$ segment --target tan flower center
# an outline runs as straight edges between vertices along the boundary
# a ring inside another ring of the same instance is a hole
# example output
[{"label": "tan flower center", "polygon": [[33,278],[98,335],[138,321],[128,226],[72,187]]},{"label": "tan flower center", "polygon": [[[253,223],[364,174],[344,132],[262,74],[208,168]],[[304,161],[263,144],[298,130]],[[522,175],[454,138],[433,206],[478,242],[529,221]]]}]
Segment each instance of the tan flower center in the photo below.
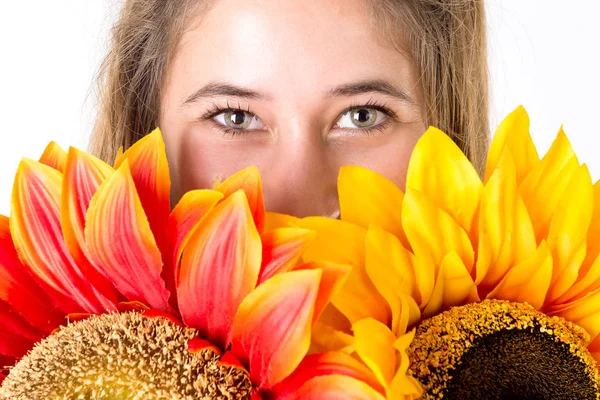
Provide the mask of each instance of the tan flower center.
[{"label": "tan flower center", "polygon": [[238,400],[251,398],[251,383],[245,370],[219,364],[219,355],[210,349],[194,353],[188,351],[187,342],[196,335],[193,329],[180,327],[165,318],[147,318],[136,312],[93,316],[83,321],[72,323],[42,341],[13,368],[0,389],[0,397],[10,399],[216,399]]},{"label": "tan flower center", "polygon": [[559,317],[549,317],[528,305],[496,300],[488,300],[454,308],[421,323],[409,351],[412,373],[423,385],[426,392],[423,399],[469,399],[473,400],[512,399],[528,400],[561,399],[600,399],[596,363],[587,349],[589,337],[584,329]]}]

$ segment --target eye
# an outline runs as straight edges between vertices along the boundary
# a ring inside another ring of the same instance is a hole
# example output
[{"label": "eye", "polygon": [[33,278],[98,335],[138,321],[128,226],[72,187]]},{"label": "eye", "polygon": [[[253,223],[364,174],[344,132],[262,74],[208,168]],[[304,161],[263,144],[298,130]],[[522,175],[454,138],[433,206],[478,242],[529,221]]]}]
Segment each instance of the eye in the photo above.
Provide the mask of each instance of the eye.
[{"label": "eye", "polygon": [[356,129],[368,129],[379,125],[389,117],[385,113],[373,107],[355,107],[344,112],[336,123],[335,128]]},{"label": "eye", "polygon": [[240,130],[260,130],[264,129],[264,124],[255,114],[239,109],[230,109],[219,113],[213,117],[213,120],[225,127]]}]

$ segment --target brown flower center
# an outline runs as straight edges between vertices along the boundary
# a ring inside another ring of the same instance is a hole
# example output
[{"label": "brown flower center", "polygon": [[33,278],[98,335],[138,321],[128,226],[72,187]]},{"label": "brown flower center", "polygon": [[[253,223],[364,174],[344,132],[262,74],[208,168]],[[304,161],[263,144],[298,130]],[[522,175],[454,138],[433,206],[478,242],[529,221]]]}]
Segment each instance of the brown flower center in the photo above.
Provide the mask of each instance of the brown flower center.
[{"label": "brown flower center", "polygon": [[549,317],[528,305],[496,300],[488,300],[454,308],[421,323],[409,351],[412,373],[424,386],[426,399],[469,399],[473,400],[514,399],[524,400],[579,399],[600,399],[596,363],[587,349],[589,337],[584,329],[559,317]]},{"label": "brown flower center", "polygon": [[219,364],[219,354],[209,349],[194,353],[188,351],[187,342],[195,336],[195,330],[188,328],[183,328],[164,318],[147,318],[136,312],[95,316],[70,324],[42,341],[12,369],[0,388],[0,397],[10,399],[185,399],[250,399],[252,385],[245,370]]}]

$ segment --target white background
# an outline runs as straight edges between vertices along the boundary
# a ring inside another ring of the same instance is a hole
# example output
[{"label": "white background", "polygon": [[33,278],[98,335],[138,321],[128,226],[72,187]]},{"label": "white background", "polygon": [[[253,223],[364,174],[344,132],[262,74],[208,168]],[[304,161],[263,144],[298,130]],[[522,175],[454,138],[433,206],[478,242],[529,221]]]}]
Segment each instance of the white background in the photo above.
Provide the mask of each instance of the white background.
[{"label": "white background", "polygon": [[[65,148],[70,145],[85,148],[94,117],[93,77],[106,48],[108,31],[118,12],[121,0],[41,0],[13,1],[4,0],[0,4],[0,213],[7,214],[13,177],[19,161],[22,157],[38,158],[48,142],[52,139]],[[530,113],[532,134],[540,151],[545,153],[562,123],[580,159],[588,164],[595,180],[600,179],[600,124],[597,119],[600,112],[600,0],[487,0],[490,67],[492,85],[491,125],[495,128],[503,116],[520,104],[524,104]]]}]

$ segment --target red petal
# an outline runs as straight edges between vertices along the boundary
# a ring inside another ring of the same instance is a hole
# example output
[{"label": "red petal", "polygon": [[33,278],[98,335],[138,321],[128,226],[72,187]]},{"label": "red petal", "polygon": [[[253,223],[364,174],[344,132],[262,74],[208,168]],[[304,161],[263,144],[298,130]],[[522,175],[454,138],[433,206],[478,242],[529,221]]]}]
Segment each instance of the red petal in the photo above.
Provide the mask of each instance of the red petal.
[{"label": "red petal", "polygon": [[154,309],[148,309],[143,312],[143,316],[149,318],[164,318],[166,319],[175,325],[179,327],[184,327],[182,323],[176,318],[171,315],[161,311]]},{"label": "red petal", "polygon": [[244,192],[238,191],[221,202],[202,220],[190,238],[183,252],[177,288],[178,302],[183,320],[187,325],[198,329],[202,336],[224,349],[229,342],[234,317],[240,303],[255,287],[258,279],[261,252],[260,239],[253,222]]},{"label": "red petal", "polygon": [[339,352],[329,352],[307,356],[293,374],[275,387],[272,391],[277,399],[285,399],[285,400],[310,398],[315,399],[384,399],[385,390],[379,383],[371,371],[358,361],[349,355]]},{"label": "red petal", "polygon": [[167,283],[167,287],[171,292],[171,301],[175,307],[177,303],[176,290],[176,278],[179,273],[179,265],[184,247],[193,232],[193,228],[198,225],[198,222],[224,197],[220,192],[209,190],[195,190],[186,193],[172,211],[167,224],[167,238],[169,241],[169,253],[171,257],[163,272],[163,277]]},{"label": "red petal", "polygon": [[238,359],[234,356],[232,352],[229,351],[224,354],[219,361],[219,364],[224,366],[235,367],[239,369],[243,369],[245,372],[245,369]]},{"label": "red petal", "polygon": [[246,297],[240,306],[234,322],[232,345],[232,351],[243,364],[248,366],[253,383],[259,387],[267,389],[280,382],[292,373],[306,355],[310,345],[311,329],[321,276],[321,270],[305,270],[303,271],[293,271],[275,276],[262,284]]},{"label": "red petal", "polygon": [[265,221],[265,209],[262,188],[259,171],[256,166],[251,166],[235,174],[228,178],[215,189],[221,192],[227,197],[241,188],[246,194],[248,201],[258,232],[263,232]]},{"label": "red petal", "polygon": [[159,248],[165,253],[167,248],[166,237],[166,226],[170,211],[170,190],[171,184],[167,159],[161,131],[158,128],[134,144],[121,155],[115,162],[115,169],[119,168],[125,160],[128,160],[131,173],[140,200]]},{"label": "red petal", "polygon": [[263,283],[264,281],[277,274],[289,271],[295,267],[308,245],[314,238],[316,234],[314,231],[298,228],[279,228],[261,235],[263,245],[262,256],[262,265],[259,283]]},{"label": "red petal", "polygon": [[215,346],[211,343],[198,337],[195,337],[188,341],[188,351],[192,353],[197,353],[204,350],[210,350],[214,352],[218,355],[222,354],[219,348]]},{"label": "red petal", "polygon": [[93,282],[96,289],[116,305],[120,301],[119,295],[112,284],[91,261],[85,240],[85,219],[91,199],[102,182],[115,171],[109,165],[100,160],[74,148],[70,148],[67,157],[64,175],[61,208],[61,224],[67,247],[88,279]]},{"label": "red petal", "polygon": [[137,301],[127,301],[125,302],[120,302],[118,305],[118,311],[122,313],[130,311],[139,311],[143,312],[144,311],[149,310],[149,307],[142,303]]},{"label": "red petal", "polygon": [[103,182],[92,200],[87,214],[85,234],[91,258],[95,264],[102,267],[104,275],[108,277],[116,287],[129,301],[138,301],[165,312],[172,312],[168,301],[169,293],[161,276],[162,266],[161,253],[157,247],[131,177],[128,164],[126,161],[113,175]]},{"label": "red petal", "polygon": [[54,142],[50,142],[44,151],[42,155],[39,160],[40,163],[44,164],[53,168],[59,171],[59,172],[63,172],[66,164],[67,154],[58,144]]},{"label": "red petal", "polygon": [[29,160],[23,160],[20,165],[14,183],[11,206],[10,229],[21,261],[29,267],[32,273],[61,305],[61,310],[66,313],[77,312],[87,312],[98,313],[114,309],[114,305],[96,290],[69,253],[63,236],[59,216],[59,210],[61,198],[62,174],[48,166]]},{"label": "red petal", "polygon": [[50,333],[63,322],[63,314],[56,309],[51,298],[47,296],[42,288],[33,280],[19,260],[10,233],[8,218],[0,215],[0,298],[12,306],[31,324],[46,333]]},{"label": "red petal", "polygon": [[25,321],[11,306],[4,302],[0,301],[0,354],[2,354],[17,358],[22,356],[33,347],[34,344],[43,338],[43,333],[37,330]]}]

